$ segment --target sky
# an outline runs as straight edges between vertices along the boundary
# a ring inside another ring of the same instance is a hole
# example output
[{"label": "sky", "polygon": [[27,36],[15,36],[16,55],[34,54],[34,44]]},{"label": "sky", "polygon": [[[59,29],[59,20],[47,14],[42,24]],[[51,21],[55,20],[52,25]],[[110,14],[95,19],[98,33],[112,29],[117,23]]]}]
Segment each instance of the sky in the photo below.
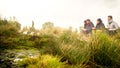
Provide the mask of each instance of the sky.
[{"label": "sky", "polygon": [[31,26],[32,22],[32,19],[35,23],[35,27],[37,28],[41,28],[43,23],[48,22],[53,22],[55,26],[57,26],[65,28],[69,28],[69,26],[73,26],[71,27],[75,28],[79,29],[80,26],[83,26],[83,21],[86,19],[91,19],[91,21],[95,24],[96,24],[96,20],[97,18],[101,18],[105,24],[106,26],[107,24],[107,17],[108,15],[112,15],[115,21],[119,24],[120,22],[120,0],[0,0],[0,16],[8,18],[11,17],[15,16],[20,23],[21,23],[22,27],[25,26]]}]

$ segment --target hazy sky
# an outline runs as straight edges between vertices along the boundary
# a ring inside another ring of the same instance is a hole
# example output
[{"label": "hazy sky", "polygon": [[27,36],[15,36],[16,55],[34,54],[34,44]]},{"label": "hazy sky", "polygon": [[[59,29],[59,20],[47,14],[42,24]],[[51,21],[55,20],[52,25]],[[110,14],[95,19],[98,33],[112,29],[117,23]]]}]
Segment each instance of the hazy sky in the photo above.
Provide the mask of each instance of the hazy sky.
[{"label": "hazy sky", "polygon": [[23,26],[30,26],[32,21],[33,20],[34,20],[36,29],[37,28],[40,28],[44,22],[45,22],[49,21],[54,23],[56,27],[57,26],[64,27],[66,28],[70,26],[72,26],[74,28],[78,28],[83,25],[83,21],[88,18],[92,20],[95,24],[97,18],[102,18],[106,26],[107,22],[107,17],[108,15],[112,15],[114,16],[114,20],[119,23],[120,21],[120,0],[0,0],[0,15],[4,17],[10,17],[15,16],[22,25]]}]

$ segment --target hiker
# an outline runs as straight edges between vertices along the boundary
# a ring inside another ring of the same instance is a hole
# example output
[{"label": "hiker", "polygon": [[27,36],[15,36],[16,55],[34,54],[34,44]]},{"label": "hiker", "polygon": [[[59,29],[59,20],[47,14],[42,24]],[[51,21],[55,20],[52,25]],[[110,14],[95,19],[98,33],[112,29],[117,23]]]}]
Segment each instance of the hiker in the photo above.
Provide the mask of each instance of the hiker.
[{"label": "hiker", "polygon": [[93,25],[89,19],[88,19],[84,21],[84,27],[83,32],[86,34],[88,34],[92,32],[92,29]]},{"label": "hiker", "polygon": [[105,29],[105,27],[101,19],[99,18],[98,17],[97,22],[95,29],[97,30],[101,30]]},{"label": "hiker", "polygon": [[84,30],[86,28],[87,22],[85,19],[84,24]]},{"label": "hiker", "polygon": [[88,21],[90,21],[90,23],[92,26],[93,29],[94,27],[93,21],[92,23],[90,19],[85,20]]},{"label": "hiker", "polygon": [[108,26],[107,24],[108,28],[109,29],[107,29],[109,34],[111,35],[112,33],[112,35],[117,33],[117,31],[119,27],[117,23],[113,21],[113,17],[112,16],[108,16]]}]

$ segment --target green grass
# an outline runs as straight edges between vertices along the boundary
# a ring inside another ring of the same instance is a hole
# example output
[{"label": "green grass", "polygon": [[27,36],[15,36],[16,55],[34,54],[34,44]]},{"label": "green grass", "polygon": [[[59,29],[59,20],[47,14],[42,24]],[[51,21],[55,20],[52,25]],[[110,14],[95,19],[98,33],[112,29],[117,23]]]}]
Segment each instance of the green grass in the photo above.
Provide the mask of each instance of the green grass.
[{"label": "green grass", "polygon": [[65,62],[64,64],[64,62],[60,62],[60,58],[59,58],[56,56],[47,55],[44,55],[40,56],[36,58],[30,58],[24,59],[24,60],[19,62],[18,64],[19,64],[21,68],[60,68],[64,67]]}]

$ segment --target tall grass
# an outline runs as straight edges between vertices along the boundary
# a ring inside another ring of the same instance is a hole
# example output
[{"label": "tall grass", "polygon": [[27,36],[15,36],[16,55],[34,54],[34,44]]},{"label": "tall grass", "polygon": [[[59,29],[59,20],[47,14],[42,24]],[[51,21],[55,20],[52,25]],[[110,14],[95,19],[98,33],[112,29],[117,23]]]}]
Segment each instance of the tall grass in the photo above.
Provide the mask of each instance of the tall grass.
[{"label": "tall grass", "polygon": [[62,53],[63,59],[66,59],[67,60],[69,64],[83,64],[83,65],[87,63],[89,61],[90,57],[90,53],[91,53],[88,47],[89,46],[79,47],[81,46],[69,45],[62,45],[61,44],[60,49]]},{"label": "tall grass", "polygon": [[75,66],[79,68],[88,67],[94,68],[99,67],[97,68],[102,67],[106,67],[110,68],[110,67],[114,68],[115,66],[115,68],[120,66],[120,44],[118,40],[115,40],[116,37],[120,35],[119,34],[113,37],[110,36],[104,33],[100,32],[101,33],[96,33],[91,36],[89,40],[84,40],[84,38],[83,38],[77,33],[73,32],[69,30],[65,31],[58,36],[57,37],[53,35],[52,37],[46,36],[48,37],[44,37],[48,40],[42,43],[44,44],[40,44],[41,45],[45,44],[43,45],[46,46],[41,49],[44,51],[44,55],[45,53],[45,52],[50,54],[57,55],[61,57],[62,57],[61,61],[65,61],[66,62],[71,66],[68,67],[73,67]]},{"label": "tall grass", "polygon": [[91,60],[96,66],[101,67],[109,67],[107,68],[111,67],[114,68],[115,66],[115,68],[120,66],[120,44],[117,44],[119,43],[114,40],[113,39],[113,38],[105,34],[101,33],[99,34],[98,34],[93,37],[92,38],[92,39],[89,46],[90,46],[92,52],[92,56],[91,59],[93,60]]},{"label": "tall grass", "polygon": [[55,48],[57,53],[56,54],[61,56],[64,57],[60,60],[63,61],[67,61],[69,65],[70,64],[77,65],[80,67],[86,65],[88,62],[89,61],[91,52],[87,42],[83,40],[82,41],[80,35],[74,32],[72,32],[69,30],[64,32],[60,35],[58,42],[59,41],[60,44]]}]

